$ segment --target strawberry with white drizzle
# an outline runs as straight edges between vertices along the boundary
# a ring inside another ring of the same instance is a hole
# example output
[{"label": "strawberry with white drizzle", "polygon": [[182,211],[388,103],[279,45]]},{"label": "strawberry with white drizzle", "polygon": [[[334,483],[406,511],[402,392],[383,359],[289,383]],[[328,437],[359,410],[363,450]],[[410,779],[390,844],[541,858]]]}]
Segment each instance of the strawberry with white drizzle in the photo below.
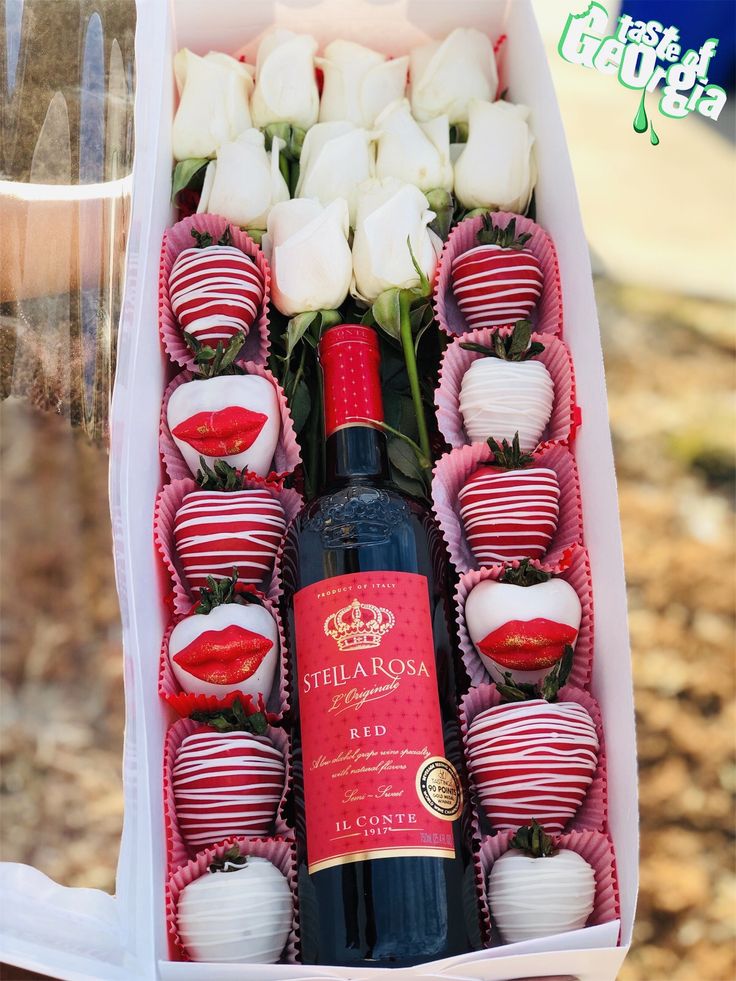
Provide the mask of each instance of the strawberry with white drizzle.
[{"label": "strawberry with white drizzle", "polygon": [[186,493],[174,518],[174,545],[189,591],[195,591],[207,586],[209,577],[221,579],[233,576],[236,570],[241,582],[260,586],[267,583],[272,573],[275,557],[286,530],[286,516],[280,501],[266,488],[247,489],[244,485],[244,474],[219,460],[211,470],[202,459],[202,470],[198,472],[197,479],[201,489]]},{"label": "strawberry with white drizzle", "polygon": [[575,648],[581,619],[581,602],[575,589],[566,581],[534,566],[525,558],[516,569],[508,565],[497,580],[487,579],[480,582],[470,591],[465,602],[464,615],[469,635],[484,665],[494,679],[501,680],[504,670],[510,670],[517,681],[538,681],[562,656],[567,645]]},{"label": "strawberry with white drizzle", "polygon": [[191,229],[196,246],[183,250],[174,261],[169,277],[169,291],[172,309],[184,332],[184,338],[189,344],[192,339],[200,344],[227,346],[233,337],[240,336],[243,341],[261,311],[264,295],[263,277],[254,260],[231,244],[230,226],[226,226],[224,235],[214,244],[210,234]]},{"label": "strawberry with white drizzle", "polygon": [[541,295],[543,284],[541,265],[535,255],[524,247],[532,235],[527,232],[516,237],[516,219],[512,217],[505,229],[495,225],[492,215],[486,213],[482,220],[482,226],[477,236],[478,245],[454,259],[451,268],[452,287],[458,306],[471,328],[486,327],[510,324],[529,315],[536,305]]},{"label": "strawberry with white drizzle", "polygon": [[570,849],[558,848],[535,820],[530,825],[520,828],[510,842],[511,848],[494,861],[488,879],[489,905],[494,922],[504,942],[511,943],[555,935],[584,927],[594,908],[596,887],[595,872],[584,858]]},{"label": "strawberry with white drizzle", "polygon": [[209,847],[234,836],[265,837],[272,833],[278,806],[284,790],[286,768],[283,754],[268,737],[268,724],[264,712],[248,713],[237,698],[229,709],[192,713],[192,720],[207,723],[184,738],[176,751],[171,776],[177,822],[182,836],[194,851]]},{"label": "strawberry with white drizzle", "polygon": [[465,744],[468,767],[477,792],[482,812],[494,830],[514,830],[535,817],[547,831],[562,831],[582,805],[598,764],[599,741],[594,722],[586,708],[574,701],[556,701],[558,692],[568,676],[573,656],[572,648],[568,647],[565,654],[540,685],[514,683],[509,672],[505,675],[506,683],[495,686],[506,701],[478,713],[469,724]]},{"label": "strawberry with white drizzle", "polygon": [[500,332],[494,332],[492,347],[472,342],[461,343],[461,348],[486,355],[473,361],[462,379],[459,404],[469,442],[483,442],[492,437],[497,440],[510,439],[518,432],[521,451],[531,451],[538,445],[551,417],[554,399],[554,384],[546,367],[541,361],[531,360],[544,351],[544,344],[531,340],[531,323],[520,319],[510,334],[502,336]]},{"label": "strawberry with white drizzle", "polygon": [[223,697],[235,690],[257,697],[261,695],[267,700],[272,687],[279,654],[278,628],[273,616],[263,605],[257,593],[239,582],[236,574],[231,577],[219,580],[209,578],[207,587],[200,590],[199,599],[191,614],[178,622],[169,636],[168,658],[175,677],[182,690],[188,693]]},{"label": "strawberry with white drizzle", "polygon": [[529,466],[533,463],[533,456],[521,452],[517,434],[510,445],[505,439],[499,444],[492,438],[487,441],[494,454],[492,462],[478,469],[468,477],[458,494],[460,515],[464,526],[469,546],[478,562],[483,565],[529,558],[539,559],[547,552],[558,524],[560,490],[557,474],[550,468]]}]

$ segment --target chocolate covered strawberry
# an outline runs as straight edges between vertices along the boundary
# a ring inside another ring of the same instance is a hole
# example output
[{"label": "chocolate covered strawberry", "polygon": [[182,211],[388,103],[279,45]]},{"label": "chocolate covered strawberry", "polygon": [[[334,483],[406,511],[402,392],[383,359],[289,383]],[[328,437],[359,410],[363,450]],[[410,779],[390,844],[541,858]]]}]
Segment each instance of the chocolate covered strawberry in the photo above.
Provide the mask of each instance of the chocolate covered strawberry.
[{"label": "chocolate covered strawberry", "polygon": [[213,243],[211,235],[191,229],[196,245],[181,252],[174,261],[169,278],[169,291],[172,309],[184,332],[185,339],[189,343],[191,339],[200,344],[226,347],[234,337],[239,336],[244,339],[261,311],[264,295],[263,277],[254,260],[232,244],[229,225],[218,243]]},{"label": "chocolate covered strawberry", "polygon": [[189,693],[222,697],[235,690],[257,697],[261,694],[266,700],[271,690],[279,654],[278,627],[272,615],[263,605],[257,593],[243,589],[236,576],[219,580],[209,578],[207,587],[200,590],[199,600],[192,613],[175,626],[169,638],[168,657],[175,677],[182,690]]},{"label": "chocolate covered strawberry", "polygon": [[469,546],[478,562],[483,565],[529,558],[540,559],[548,549],[556,531],[559,515],[560,486],[555,471],[548,468],[531,466],[534,457],[521,452],[517,435],[510,446],[505,439],[500,445],[493,439],[487,440],[494,454],[491,464],[479,468],[468,477],[458,495],[461,516]]},{"label": "chocolate covered strawberry", "polygon": [[264,476],[270,472],[280,431],[280,412],[276,389],[269,379],[259,375],[226,374],[186,381],[173,390],[167,406],[167,421],[174,440],[191,472],[195,475],[202,457],[210,464],[219,459],[233,466]]},{"label": "chocolate covered strawberry", "polygon": [[194,713],[192,717],[217,728],[203,726],[184,738],[176,752],[170,777],[177,821],[181,834],[193,851],[208,847],[232,836],[264,837],[272,833],[277,810],[285,785],[285,762],[283,754],[267,736],[268,726],[262,713],[247,715],[237,700],[231,709],[215,713]]},{"label": "chocolate covered strawberry", "polygon": [[286,530],[286,517],[282,506],[274,494],[265,488],[249,489],[244,487],[243,474],[219,460],[211,470],[204,461],[197,478],[201,489],[186,494],[175,516],[174,525],[175,550],[187,585],[192,592],[207,586],[209,577],[220,579],[231,577],[237,571],[240,581],[260,586],[268,582],[272,572],[276,554]]},{"label": "chocolate covered strawberry", "polygon": [[516,235],[516,219],[512,217],[505,229],[496,225],[492,214],[483,215],[482,226],[477,236],[478,245],[453,260],[451,268],[452,287],[457,303],[469,326],[473,328],[510,324],[529,316],[540,298],[543,285],[543,276],[539,260],[525,246],[531,237],[529,233]]},{"label": "chocolate covered strawberry", "polygon": [[565,682],[572,663],[572,648],[568,647],[564,656],[540,685],[514,683],[507,672],[505,684],[496,685],[506,702],[477,713],[468,726],[465,748],[469,768],[483,813],[494,830],[514,830],[534,818],[548,831],[561,831],[580,809],[597,767],[599,743],[595,725],[588,711],[575,701],[556,701],[558,690]]},{"label": "chocolate covered strawberry", "polygon": [[594,908],[596,888],[595,873],[590,864],[576,852],[557,845],[534,820],[530,826],[520,828],[510,842],[510,849],[494,861],[488,879],[488,899],[493,920],[503,940],[510,943],[555,935],[584,927]]},{"label": "chocolate covered strawberry", "polygon": [[465,430],[470,442],[484,442],[490,437],[499,440],[510,440],[518,432],[520,448],[525,452],[532,450],[538,445],[551,416],[554,398],[554,385],[548,370],[541,361],[531,360],[544,351],[544,344],[531,340],[531,325],[527,320],[518,321],[510,335],[503,336],[497,331],[492,336],[492,346],[469,342],[460,344],[462,348],[486,355],[473,361],[462,379],[459,403]]},{"label": "chocolate covered strawberry", "polygon": [[562,657],[566,646],[574,647],[581,619],[581,602],[574,588],[564,580],[537,568],[526,559],[515,569],[508,565],[498,580],[488,579],[480,582],[470,591],[465,602],[464,615],[469,635],[486,668],[494,679],[500,679],[504,670],[510,670],[515,679],[526,681],[537,680]]}]

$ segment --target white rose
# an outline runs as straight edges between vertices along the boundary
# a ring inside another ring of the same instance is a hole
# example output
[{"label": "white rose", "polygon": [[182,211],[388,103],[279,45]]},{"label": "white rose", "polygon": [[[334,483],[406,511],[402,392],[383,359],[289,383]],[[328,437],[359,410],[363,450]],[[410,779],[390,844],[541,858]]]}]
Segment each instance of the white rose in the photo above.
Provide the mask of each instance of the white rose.
[{"label": "white rose", "polygon": [[357,186],[374,175],[374,166],[371,134],[361,128],[356,128],[352,123],[336,121],[316,124],[306,134],[300,157],[300,174],[295,197],[317,198],[324,206],[339,197],[347,200],[351,227],[354,224],[357,193]]},{"label": "white rose", "polygon": [[264,135],[258,130],[250,128],[243,133],[235,141],[222,144],[217,151],[217,160],[210,163],[206,172],[198,212],[208,212],[218,214],[243,227],[255,229],[265,229],[269,212],[275,203],[289,199],[289,189],[279,169],[279,152],[283,142],[274,138],[272,153],[266,152]]},{"label": "white rose", "polygon": [[428,227],[434,216],[423,193],[415,186],[403,183],[395,178],[386,178],[367,182],[359,188],[357,217],[353,248],[353,294],[372,302],[384,291],[393,287],[406,288],[419,284],[419,277],[412,262],[407,240],[420,267],[431,282],[443,243]]},{"label": "white rose", "polygon": [[284,314],[290,317],[303,312],[338,308],[346,297],[350,286],[352,263],[348,240],[349,224],[347,203],[339,198],[325,207],[313,199],[296,198],[275,204],[270,213],[263,247],[271,262],[273,303]]},{"label": "white rose", "polygon": [[285,122],[306,130],[317,121],[319,109],[319,96],[315,76],[314,56],[318,46],[315,39],[309,35],[296,34],[286,29],[277,29],[263,38],[258,49],[256,69],[256,83],[252,98],[251,111],[254,125],[261,129],[272,123]]},{"label": "white rose", "polygon": [[531,110],[525,106],[499,101],[494,103],[475,101],[470,103],[468,140],[455,165],[455,195],[466,208],[495,208],[522,214],[528,206],[536,180],[536,163],[533,150],[534,139],[527,122]]},{"label": "white rose", "polygon": [[320,121],[347,120],[360,127],[370,128],[381,111],[391,102],[402,97],[406,89],[408,56],[387,60],[384,55],[356,43],[343,40],[335,40],[326,46],[323,57],[316,61],[323,72],[323,86],[320,107]]},{"label": "white rose", "polygon": [[410,95],[413,113],[418,120],[426,120],[445,113],[451,124],[467,120],[469,99],[494,100],[498,85],[498,78],[493,47],[489,38],[475,28],[457,28],[441,42],[435,41],[413,49],[410,58]]},{"label": "white rose", "polygon": [[180,100],[173,124],[172,140],[174,158],[178,160],[211,157],[222,143],[234,140],[240,133],[251,126],[249,100],[253,87],[252,68],[222,53],[211,52],[202,58],[185,48],[178,52],[174,60],[175,74]]},{"label": "white rose", "polygon": [[453,169],[450,160],[449,127],[447,116],[440,116],[433,120],[420,124],[412,116],[408,100],[402,99],[391,104],[380,114],[375,124],[378,135],[376,161],[376,175],[379,179],[391,176],[416,186],[424,192],[437,188],[451,190],[453,185]]}]

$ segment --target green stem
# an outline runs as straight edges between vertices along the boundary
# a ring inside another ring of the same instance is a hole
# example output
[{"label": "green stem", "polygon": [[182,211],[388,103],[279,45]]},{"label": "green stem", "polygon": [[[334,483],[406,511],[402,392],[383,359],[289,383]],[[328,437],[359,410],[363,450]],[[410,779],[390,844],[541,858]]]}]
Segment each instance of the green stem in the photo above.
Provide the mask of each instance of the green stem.
[{"label": "green stem", "polygon": [[295,374],[294,381],[291,389],[291,393],[289,401],[293,402],[302,376],[304,371],[306,354],[306,344],[302,344],[301,356],[298,368]]},{"label": "green stem", "polygon": [[411,327],[410,312],[411,296],[408,291],[402,290],[399,295],[400,329],[400,336],[413,404],[417,421],[419,444],[422,453],[427,459],[431,459],[431,448],[419,379]]}]

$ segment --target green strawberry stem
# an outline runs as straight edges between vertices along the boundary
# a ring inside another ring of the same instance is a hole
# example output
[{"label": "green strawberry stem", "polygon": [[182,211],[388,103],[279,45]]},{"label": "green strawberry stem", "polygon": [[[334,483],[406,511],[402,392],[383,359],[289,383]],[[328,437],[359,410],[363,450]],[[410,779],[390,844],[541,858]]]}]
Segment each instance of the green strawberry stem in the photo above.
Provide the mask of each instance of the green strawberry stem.
[{"label": "green strawberry stem", "polygon": [[184,331],[183,336],[187,346],[194,356],[195,363],[199,368],[199,377],[205,379],[230,374],[237,374],[242,372],[234,362],[240,352],[245,340],[245,334],[240,331],[233,336],[226,346],[220,340],[217,344],[216,348],[203,344],[191,333]]},{"label": "green strawberry stem", "polygon": [[527,558],[522,560],[516,569],[511,566],[507,566],[499,577],[498,581],[504,583],[510,584],[523,587],[527,587],[548,581],[552,578],[552,574],[542,570],[531,564],[531,560]]},{"label": "green strawberry stem", "polygon": [[523,249],[531,237],[531,233],[516,234],[516,218],[512,218],[505,228],[495,225],[490,214],[485,212],[482,219],[482,226],[477,235],[477,242],[482,245],[496,245],[503,249]]},{"label": "green strawberry stem", "polygon": [[[208,232],[201,232],[196,229],[192,228],[190,233],[196,242],[196,248],[203,248],[212,247],[213,243],[212,235]],[[227,225],[223,234],[217,242],[217,246],[226,246],[232,244],[231,227]]]},{"label": "green strawberry stem", "polygon": [[195,711],[189,716],[193,720],[211,726],[219,732],[243,731],[258,735],[264,734],[268,729],[268,720],[264,711],[258,710],[249,713],[240,698],[236,698],[230,707],[208,711]]},{"label": "green strawberry stem", "polygon": [[532,858],[550,857],[556,854],[558,850],[555,846],[552,838],[546,834],[543,827],[533,818],[530,825],[520,827],[510,840],[509,845],[511,849],[517,849]]},{"label": "green strawberry stem", "polygon": [[493,454],[491,465],[510,470],[521,469],[532,463],[535,457],[530,453],[523,453],[520,448],[519,435],[517,431],[512,440],[511,444],[504,438],[500,444],[492,437],[488,438],[487,443]]},{"label": "green strawberry stem", "polygon": [[209,873],[224,873],[237,871],[245,866],[248,860],[247,856],[241,854],[239,846],[234,845],[225,852],[221,858],[213,860],[208,867]]},{"label": "green strawberry stem", "polygon": [[572,646],[566,644],[562,657],[541,682],[536,683],[516,682],[511,672],[504,672],[504,683],[496,683],[496,687],[505,702],[521,702],[540,698],[550,702],[555,702],[560,689],[566,684],[572,667],[574,652]]},{"label": "green strawberry stem", "polygon": [[400,337],[409,383],[411,397],[417,422],[419,445],[423,458],[431,460],[432,455],[427,424],[418,373],[415,349],[411,326],[410,314],[412,295],[409,291],[401,290],[399,296],[400,328]]},{"label": "green strawberry stem", "polygon": [[465,342],[460,344],[460,348],[507,361],[520,362],[531,359],[545,350],[544,344],[536,341],[530,343],[532,326],[528,320],[518,320],[511,333],[505,336],[498,331],[494,332],[492,336],[493,347],[473,342]]},{"label": "green strawberry stem", "polygon": [[247,587],[243,590],[236,590],[239,574],[238,569],[234,567],[232,576],[217,580],[212,576],[207,576],[207,587],[200,587],[198,605],[193,609],[195,614],[208,614],[216,607],[233,603],[262,605],[260,598],[254,592],[246,591],[253,587]]},{"label": "green strawberry stem", "polygon": [[211,468],[207,463],[205,457],[200,455],[200,468],[197,472],[195,480],[203,490],[214,491],[239,491],[243,489],[243,483],[247,472],[245,468],[240,471],[221,460],[216,460]]}]

